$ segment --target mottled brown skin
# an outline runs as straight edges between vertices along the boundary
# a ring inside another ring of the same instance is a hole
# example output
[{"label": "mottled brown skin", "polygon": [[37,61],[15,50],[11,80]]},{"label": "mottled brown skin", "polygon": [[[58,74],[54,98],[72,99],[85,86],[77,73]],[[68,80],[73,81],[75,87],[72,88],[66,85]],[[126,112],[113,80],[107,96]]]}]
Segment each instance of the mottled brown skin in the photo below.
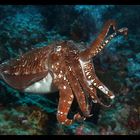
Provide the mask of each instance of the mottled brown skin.
[{"label": "mottled brown skin", "polygon": [[[95,73],[94,66],[92,62],[92,58],[100,52],[111,40],[113,38],[118,34],[127,35],[127,28],[122,28],[118,30],[116,28],[116,23],[112,20],[108,20],[96,40],[92,42],[90,46],[86,50],[82,51],[78,50],[75,43],[72,41],[63,41],[56,43],[50,45],[42,48],[35,49],[21,56],[17,59],[11,60],[0,65],[0,74],[3,80],[8,84],[14,88],[19,90],[23,90],[30,85],[42,79],[50,73],[53,78],[53,84],[58,88],[59,92],[59,101],[57,114],[57,118],[59,122],[63,124],[68,125],[72,124],[76,120],[82,120],[86,118],[91,116],[90,112],[92,107],[90,102],[91,100],[95,103],[98,103],[106,107],[110,107],[103,104],[99,99],[96,93],[96,88],[97,88],[106,94],[109,98],[113,99],[114,97],[113,93],[99,80]],[[73,119],[70,119],[67,117],[72,104],[74,98],[76,98],[79,107],[82,113],[78,113],[74,115]],[[116,33],[111,34],[110,36],[106,37],[111,26],[112,26]]]},{"label": "mottled brown skin", "polygon": [[4,80],[5,81],[11,86],[15,88],[16,89],[21,90],[30,85],[34,82],[35,82],[41,79],[48,74],[48,69],[49,68],[45,67],[45,63],[47,63],[49,55],[53,48],[52,46],[46,46],[48,47],[38,48],[33,50],[23,55],[16,59],[11,60],[3,63],[0,65],[0,69],[1,75]]}]

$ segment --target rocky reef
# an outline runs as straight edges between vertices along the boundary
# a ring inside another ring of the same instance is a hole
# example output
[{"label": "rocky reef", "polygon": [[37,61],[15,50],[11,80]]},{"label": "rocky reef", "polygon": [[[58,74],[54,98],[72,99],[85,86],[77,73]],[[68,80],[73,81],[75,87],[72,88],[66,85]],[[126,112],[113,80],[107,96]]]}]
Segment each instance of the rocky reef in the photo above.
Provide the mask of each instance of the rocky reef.
[{"label": "rocky reef", "polygon": [[[22,93],[11,88],[2,81],[0,81],[0,135],[139,135],[140,133],[140,57],[140,42],[139,38],[140,30],[139,26],[140,20],[140,6],[138,5],[91,5],[45,5],[47,6],[39,5],[38,6],[32,5],[1,5],[0,8],[0,52],[0,62],[13,58],[32,49],[33,48],[45,46],[53,42],[66,39],[69,40],[73,40],[86,46],[93,40],[95,39],[102,28],[103,24],[109,19],[115,19],[119,27],[126,27],[130,30],[127,38],[121,37],[117,37],[111,41],[108,45],[100,54],[93,58],[93,63],[94,61],[97,76],[110,88],[114,93],[116,97],[112,103],[112,106],[108,109],[103,108],[95,103],[92,110],[93,116],[82,122],[78,122],[70,126],[64,126],[58,123],[56,119],[56,113],[59,93],[54,93],[50,95],[45,95]],[[99,96],[102,94],[98,91]],[[105,101],[107,100],[103,97]]]}]

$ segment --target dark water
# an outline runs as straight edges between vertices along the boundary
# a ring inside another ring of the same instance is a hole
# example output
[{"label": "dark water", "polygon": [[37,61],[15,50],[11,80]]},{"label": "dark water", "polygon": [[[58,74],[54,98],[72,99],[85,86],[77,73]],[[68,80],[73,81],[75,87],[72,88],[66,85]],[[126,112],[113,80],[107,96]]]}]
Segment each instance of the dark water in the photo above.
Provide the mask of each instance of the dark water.
[{"label": "dark water", "polygon": [[[100,79],[107,87],[113,91],[116,97],[113,101],[111,108],[107,109],[101,107],[100,105],[94,104],[92,111],[93,116],[83,122],[76,123],[70,126],[63,126],[59,124],[56,119],[56,113],[58,102],[59,93],[54,93],[49,95],[45,95],[22,93],[10,87],[2,81],[0,81],[0,134],[3,135],[11,134],[16,135],[43,135],[56,134],[67,135],[71,134],[76,135],[86,135],[90,134],[95,135],[112,135],[116,134],[121,135],[136,135],[140,134],[140,40],[140,30],[139,26],[140,20],[140,6],[132,5],[133,6],[123,5],[97,5],[93,6],[87,5],[50,5],[46,6],[18,5],[0,5],[0,62],[10,59],[29,51],[33,48],[45,46],[59,40],[72,40],[78,43],[84,42],[87,45],[97,37],[107,19],[115,19],[119,28],[126,27],[130,30],[127,39],[122,36],[119,36],[115,38],[108,44],[104,50],[95,57],[93,59],[95,66],[96,73]],[[98,94],[103,95],[98,90]],[[76,108],[76,104],[72,105]]]}]

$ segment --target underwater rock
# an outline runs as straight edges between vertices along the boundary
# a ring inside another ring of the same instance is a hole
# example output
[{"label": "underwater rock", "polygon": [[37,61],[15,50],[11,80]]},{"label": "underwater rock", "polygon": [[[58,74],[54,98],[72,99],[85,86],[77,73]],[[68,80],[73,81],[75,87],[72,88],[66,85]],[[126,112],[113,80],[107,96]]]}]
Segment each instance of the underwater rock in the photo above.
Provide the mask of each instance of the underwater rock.
[{"label": "underwater rock", "polygon": [[34,107],[22,106],[18,106],[20,107],[11,108],[1,109],[0,118],[1,118],[0,127],[0,134],[3,135],[37,135],[46,134],[48,133],[44,131],[44,129],[47,125],[48,118],[46,113],[41,110],[40,108]]}]

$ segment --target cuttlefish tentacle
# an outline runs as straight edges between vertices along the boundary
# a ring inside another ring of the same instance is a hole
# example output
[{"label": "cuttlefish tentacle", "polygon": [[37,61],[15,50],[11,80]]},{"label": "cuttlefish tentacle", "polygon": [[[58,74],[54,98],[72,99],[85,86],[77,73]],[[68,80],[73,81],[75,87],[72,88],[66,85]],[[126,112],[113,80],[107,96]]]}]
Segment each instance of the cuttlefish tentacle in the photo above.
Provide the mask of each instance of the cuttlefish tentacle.
[{"label": "cuttlefish tentacle", "polygon": [[[92,57],[88,57],[90,58],[93,57],[99,53],[112,39],[118,35],[122,35],[127,36],[128,34],[128,28],[120,28],[122,29],[115,30],[115,32],[107,37],[102,43],[101,41],[101,43],[98,47],[94,52],[91,52],[92,55],[93,53],[93,56],[90,55]],[[88,51],[88,49],[85,51],[83,52],[81,52],[80,56],[83,60],[82,56],[83,58],[83,54],[86,55],[86,53],[87,53],[88,56],[89,54],[89,52],[87,52],[86,51]],[[92,44],[90,48],[92,49]]]},{"label": "cuttlefish tentacle", "polygon": [[[90,61],[84,62],[86,63],[82,62],[81,60],[81,62],[85,64],[83,65],[82,63],[83,67],[83,73],[85,73],[86,81],[88,81],[88,79],[92,79],[88,82],[91,83],[87,86],[91,86],[89,85],[91,84],[95,87],[102,91],[104,93],[109,97],[112,99],[115,97],[113,93],[99,80],[95,73],[95,70],[93,65]],[[111,40],[112,39],[117,35],[119,34],[126,35],[127,35],[128,31],[128,29],[126,28],[122,28],[118,30],[117,29],[116,33],[111,34],[101,45],[102,46],[104,46],[108,44]],[[94,91],[95,93],[95,90]]]},{"label": "cuttlefish tentacle", "polygon": [[80,53],[80,56],[82,60],[88,60],[93,57],[100,52],[103,48],[103,45],[101,48],[101,44],[107,35],[111,26],[113,26],[113,28],[116,32],[116,22],[114,20],[110,20],[106,22],[104,26],[102,31],[101,32],[98,36],[96,40],[92,42],[88,49],[85,50]]},{"label": "cuttlefish tentacle", "polygon": [[97,103],[98,97],[96,95],[96,89],[93,87],[89,87],[92,86],[87,83],[87,79],[85,77],[84,65],[80,63],[82,62],[78,59],[78,60],[73,61],[77,64],[77,67],[74,67],[73,65],[73,71],[74,69],[73,74],[74,72],[76,76],[77,75],[79,81],[82,87],[84,87],[84,90],[91,95],[93,95],[91,97],[93,101],[93,102]]},{"label": "cuttlefish tentacle", "polygon": [[[79,120],[83,119],[79,113],[75,114],[73,118],[74,119],[69,119],[68,116],[68,114],[70,110],[71,105],[73,101],[74,95],[73,96],[73,91],[70,85],[70,83],[67,76],[67,71],[65,63],[65,60],[61,59],[57,54],[58,53],[54,52],[50,55],[50,59],[49,63],[52,64],[49,66],[53,76],[53,81],[54,85],[58,88],[60,92],[59,95],[59,102],[58,106],[57,117],[58,121],[63,124],[68,125],[72,124],[75,120]],[[59,52],[59,55],[63,56],[64,55],[63,52]],[[60,66],[61,63],[61,68]]]},{"label": "cuttlefish tentacle", "polygon": [[[51,73],[53,76],[53,81],[54,85],[58,88],[59,92],[59,100],[57,114],[57,120],[62,124],[69,125],[73,123],[74,121],[74,119],[69,119],[68,116],[69,111],[72,103],[73,101],[74,96],[70,86],[66,77],[65,73],[63,69],[64,65],[61,63],[62,60],[57,58],[57,54],[53,53],[51,55],[51,62],[52,60],[50,67]],[[60,68],[60,65],[59,67],[60,63],[62,64]]]},{"label": "cuttlefish tentacle", "polygon": [[72,72],[70,67],[68,67],[67,72],[67,76],[69,80],[70,85],[74,94],[76,98],[80,109],[85,117],[87,117],[91,114],[90,113],[88,106],[88,103],[87,103],[85,95],[83,91],[79,82],[73,72]]},{"label": "cuttlefish tentacle", "polygon": [[[68,125],[72,124],[75,120],[79,121],[77,120],[81,120],[85,119],[80,115],[80,113],[75,114],[73,118],[74,119],[69,119],[68,116],[68,114],[70,110],[70,108],[72,104],[74,97],[73,92],[70,85],[69,84],[68,79],[67,81],[66,76],[60,77],[62,76],[58,75],[59,79],[58,77],[56,81],[55,79],[54,82],[55,86],[57,86],[59,90],[59,101],[57,115],[57,120],[62,124]],[[66,79],[63,81],[61,80]]]},{"label": "cuttlefish tentacle", "polygon": [[67,82],[66,82],[62,85],[58,86],[59,90],[60,90],[59,93],[59,101],[57,113],[57,120],[62,124],[69,125],[73,123],[74,121],[74,119],[68,119],[68,117],[67,117],[74,97],[71,89]]},{"label": "cuttlefish tentacle", "polygon": [[89,85],[93,85],[93,87],[95,87],[99,89],[100,90],[110,98],[113,99],[115,97],[113,93],[111,92],[113,91],[111,91],[99,80],[94,71],[94,67],[92,63],[86,63],[86,67],[84,67],[84,71],[87,71],[85,73],[85,77],[87,81],[89,84]]},{"label": "cuttlefish tentacle", "polygon": [[[82,86],[82,88],[83,86],[86,92],[87,90],[87,92],[90,96],[91,97],[93,102],[96,103],[98,103],[105,107],[110,107],[110,105],[106,105],[101,102],[98,97],[97,94],[95,86],[92,85],[93,81],[95,81],[95,79],[89,69],[91,69],[93,70],[93,73],[95,73],[94,68],[93,69],[91,67],[90,63],[91,65],[91,62],[84,63],[80,61],[80,62],[79,66],[77,70],[78,78]],[[78,72],[79,70],[83,72],[79,72],[79,75]],[[88,64],[89,63],[90,66],[89,67]]]},{"label": "cuttlefish tentacle", "polygon": [[128,28],[123,28],[116,30],[116,32],[110,35],[103,41],[99,47],[99,51],[103,50],[101,49],[103,48],[115,37],[118,35],[122,35],[127,36],[128,32]]},{"label": "cuttlefish tentacle", "polygon": [[79,112],[74,115],[73,119],[69,119],[68,116],[68,114],[70,110],[74,97],[73,93],[71,88],[67,82],[66,81],[63,85],[59,85],[58,87],[60,91],[59,92],[59,101],[57,113],[57,120],[62,124],[69,125],[73,123],[75,121],[83,120],[84,119],[80,114]]},{"label": "cuttlefish tentacle", "polygon": [[[78,55],[79,51],[74,47],[74,44],[71,44],[73,45],[71,49],[71,47],[69,47],[69,51],[67,52],[69,52],[65,57],[66,68],[65,70],[67,73],[67,79],[69,79],[69,82],[74,94],[75,94],[77,101],[83,114],[83,116],[90,117],[91,107],[90,100],[89,102],[87,94],[84,91],[82,86],[79,80],[79,74],[77,70],[79,61],[77,61],[78,59]],[[67,43],[70,45],[71,45],[70,42]],[[82,72],[80,71],[79,71],[80,73]]]}]

